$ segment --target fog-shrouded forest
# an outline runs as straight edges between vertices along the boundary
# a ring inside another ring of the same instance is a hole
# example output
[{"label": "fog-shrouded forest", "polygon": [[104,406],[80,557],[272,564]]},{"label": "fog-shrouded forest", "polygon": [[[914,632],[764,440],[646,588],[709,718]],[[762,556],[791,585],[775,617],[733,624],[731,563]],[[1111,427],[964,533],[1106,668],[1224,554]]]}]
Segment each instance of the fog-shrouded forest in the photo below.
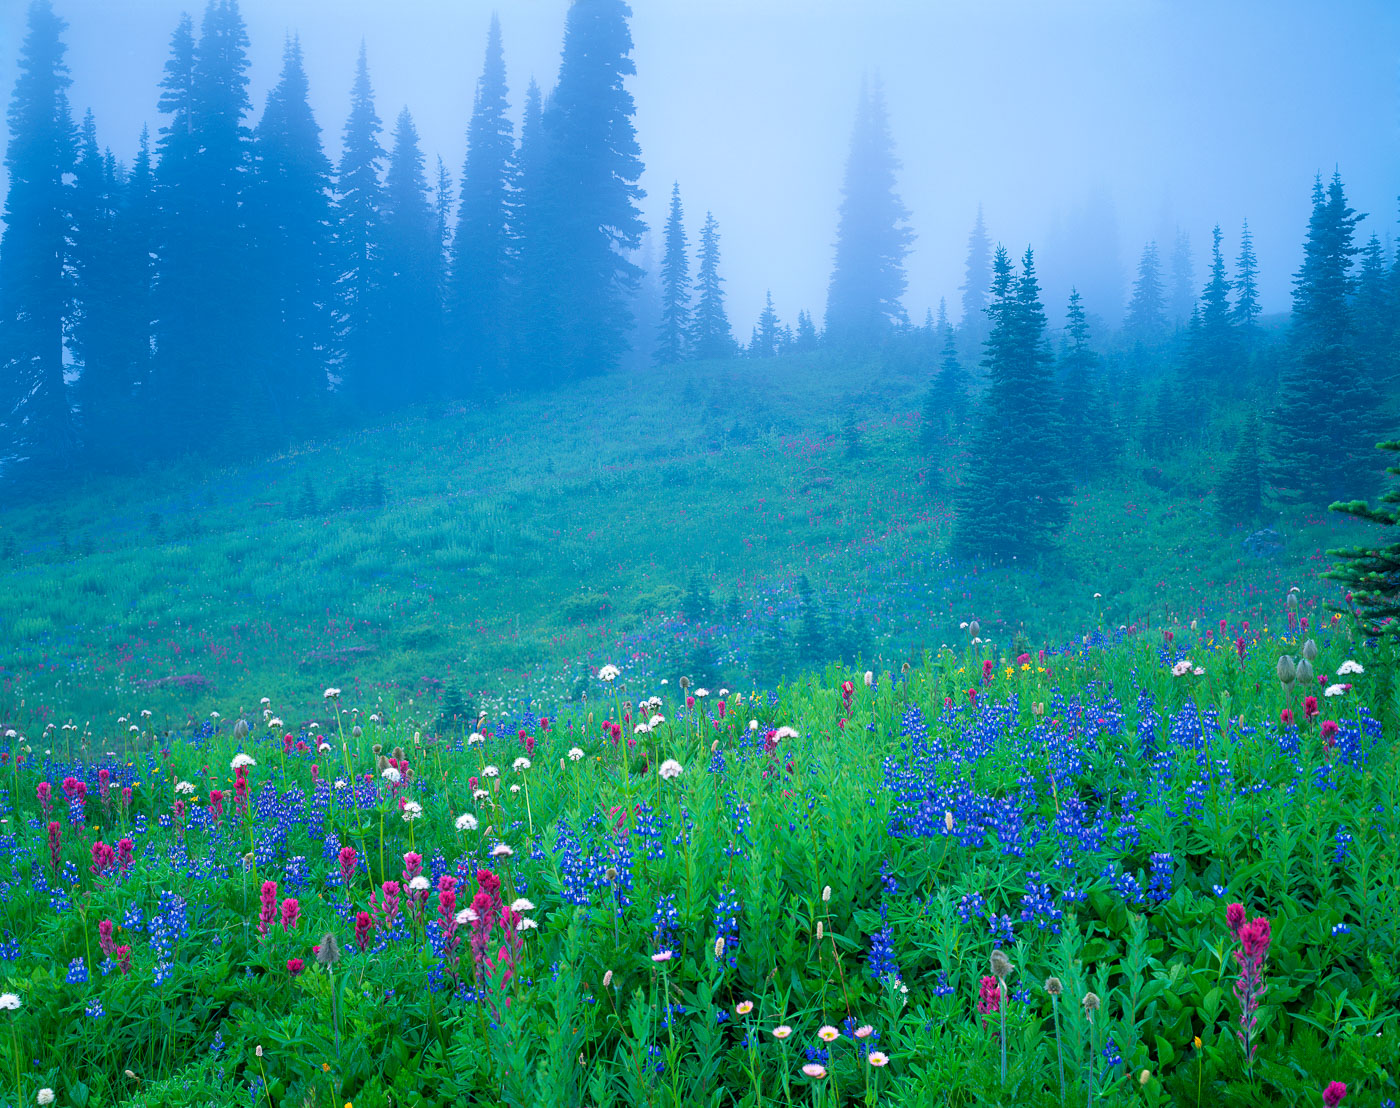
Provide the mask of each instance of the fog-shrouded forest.
[{"label": "fog-shrouded forest", "polygon": [[0,11],[0,82],[8,84],[0,255],[0,889],[0,1105],[960,1105],[1391,1104],[1400,1098],[1400,873],[1392,863],[1400,833],[1400,140],[1400,10],[1383,3],[914,2],[563,0],[502,4],[212,0],[185,13],[174,0],[32,0]]}]

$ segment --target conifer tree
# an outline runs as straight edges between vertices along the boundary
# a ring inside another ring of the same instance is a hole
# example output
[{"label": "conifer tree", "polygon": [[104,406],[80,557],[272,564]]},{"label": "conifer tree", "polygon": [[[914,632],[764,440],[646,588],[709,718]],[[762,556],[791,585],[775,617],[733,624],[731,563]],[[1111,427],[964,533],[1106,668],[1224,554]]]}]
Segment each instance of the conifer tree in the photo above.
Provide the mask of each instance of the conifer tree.
[{"label": "conifer tree", "polygon": [[321,132],[310,107],[308,84],[299,40],[293,36],[284,47],[283,68],[254,133],[255,182],[250,192],[250,219],[257,277],[259,355],[254,363],[264,411],[269,419],[256,421],[255,427],[274,426],[284,431],[319,403],[327,390],[327,369],[334,343],[333,297],[337,270],[331,221],[331,165],[321,145]]},{"label": "conifer tree", "polygon": [[993,267],[992,301],[986,310],[992,321],[983,364],[988,370],[988,383],[971,462],[955,512],[953,546],[960,553],[995,559],[1041,552],[1053,545],[1054,536],[1067,517],[1068,475],[1062,461],[1062,428],[1051,369],[1053,360],[1046,337],[1046,320],[1040,299],[1032,252],[1028,247],[1018,276],[1004,248],[998,248]]},{"label": "conifer tree", "polygon": [[1156,243],[1150,240],[1143,250],[1125,320],[1125,329],[1129,335],[1143,341],[1149,341],[1159,335],[1164,325],[1164,305],[1159,261]]},{"label": "conifer tree", "polygon": [[901,301],[906,287],[904,260],[913,236],[907,226],[908,214],[896,192],[895,176],[900,164],[895,154],[881,86],[877,80],[871,87],[862,87],[846,167],[838,223],[835,262],[829,287],[825,326],[828,341],[843,345],[864,345],[881,340],[894,327],[908,321]]},{"label": "conifer tree", "polygon": [[1384,250],[1377,234],[1372,234],[1360,252],[1360,264],[1352,307],[1356,326],[1356,351],[1360,370],[1381,388],[1392,381],[1396,370],[1396,353],[1394,345],[1394,306]]},{"label": "conifer tree", "polygon": [[546,369],[554,380],[569,380],[602,372],[617,365],[626,349],[633,319],[629,304],[641,272],[624,254],[639,247],[643,227],[636,203],[645,195],[637,183],[643,168],[632,119],[636,108],[623,80],[635,72],[628,20],[632,12],[625,0],[574,0],[568,13],[558,82],[542,115],[547,166],[543,215],[554,244],[552,277],[542,291],[549,302],[540,319],[551,328]]},{"label": "conifer tree", "polygon": [[719,274],[719,236],[717,223],[712,213],[707,212],[700,239],[699,262],[696,282],[697,302],[692,324],[691,347],[694,357],[703,360],[727,358],[735,354],[735,345],[725,307],[722,287],[723,279]]},{"label": "conifer tree", "polygon": [[1217,511],[1222,522],[1228,526],[1256,523],[1261,516],[1263,505],[1263,473],[1259,421],[1252,410],[1248,416],[1237,446],[1215,490]]},{"label": "conifer tree", "polygon": [[677,181],[673,187],[665,234],[665,245],[661,273],[661,319],[654,362],[658,365],[675,365],[685,358],[691,321],[689,265],[682,204]]},{"label": "conifer tree", "polygon": [[772,300],[771,289],[766,294],[765,305],[758,320],[754,334],[754,342],[750,349],[750,355],[761,357],[774,357],[779,351],[781,328]]},{"label": "conifer tree", "polygon": [[1186,323],[1196,303],[1196,285],[1189,233],[1178,228],[1170,261],[1171,292],[1168,308],[1168,319],[1172,328],[1179,328]]},{"label": "conifer tree", "polygon": [[385,206],[379,168],[387,155],[380,142],[382,124],[375,109],[365,47],[361,44],[351,96],[351,109],[343,134],[343,148],[336,175],[337,242],[340,271],[337,282],[337,305],[340,389],[352,402],[368,410],[390,402],[392,389],[384,370],[385,351],[381,341],[383,322],[384,274],[382,214]]},{"label": "conifer tree", "polygon": [[1236,275],[1234,283],[1236,298],[1232,313],[1235,322],[1240,328],[1247,342],[1251,341],[1261,311],[1258,294],[1258,268],[1252,235],[1246,219],[1242,227],[1240,250],[1236,260]]},{"label": "conifer tree", "polygon": [[957,351],[954,330],[948,319],[945,302],[941,300],[935,331],[942,341],[939,368],[933,379],[925,410],[923,448],[924,458],[932,458],[934,445],[938,440],[963,424],[969,414],[971,377],[961,364]]},{"label": "conifer tree", "polygon": [[72,439],[70,406],[64,379],[64,316],[69,295],[64,273],[69,208],[64,177],[73,165],[75,133],[66,93],[70,83],[61,36],[68,25],[54,13],[50,0],[36,0],[29,6],[27,30],[21,49],[18,76],[8,110],[9,136],[5,162],[9,177],[0,250],[0,460],[26,459],[36,473],[63,467]]},{"label": "conifer tree", "polygon": [[405,107],[397,117],[384,187],[382,291],[382,342],[392,363],[401,368],[400,385],[401,400],[409,401],[434,397],[442,391],[440,356],[442,329],[440,292],[442,256],[438,215],[430,197],[418,134],[410,114]]},{"label": "conifer tree", "polygon": [[1114,438],[1100,374],[1100,357],[1091,347],[1088,319],[1078,290],[1072,288],[1066,312],[1066,322],[1060,366],[1062,405],[1061,415],[1066,443],[1070,446],[1071,468],[1076,480],[1090,480],[1110,461],[1114,452]]},{"label": "conifer tree", "polygon": [[797,320],[797,329],[794,341],[794,350],[804,352],[816,349],[819,340],[811,314],[803,310],[799,310]]},{"label": "conifer tree", "polygon": [[449,285],[449,318],[453,336],[455,391],[468,395],[502,391],[508,350],[507,309],[510,274],[509,204],[513,173],[514,133],[508,112],[506,73],[499,20],[492,14],[482,74],[477,83],[463,169]]},{"label": "conifer tree", "polygon": [[1236,337],[1229,295],[1232,284],[1226,275],[1226,268],[1221,249],[1221,231],[1218,223],[1213,230],[1211,275],[1202,293],[1199,320],[1200,371],[1209,379],[1220,381],[1234,368]]},{"label": "conifer tree", "polygon": [[962,294],[962,312],[961,327],[972,328],[975,334],[983,333],[986,323],[985,311],[990,293],[992,276],[992,245],[985,226],[982,205],[979,204],[975,223],[969,237],[964,282],[960,287]]},{"label": "conifer tree", "polygon": [[1326,188],[1317,179],[1303,262],[1294,280],[1291,355],[1281,374],[1276,402],[1270,420],[1271,481],[1283,498],[1321,507],[1356,488],[1358,476],[1373,462],[1369,444],[1375,440],[1380,396],[1357,351],[1355,322],[1351,303],[1355,226],[1363,218],[1348,205],[1339,173]]},{"label": "conifer tree", "polygon": [[[1328,554],[1339,562],[1323,576],[1339,582],[1348,590],[1351,608],[1361,616],[1364,633],[1374,636],[1384,636],[1393,643],[1400,634],[1400,540],[1393,540],[1389,544],[1328,550]],[[1400,484],[1392,482],[1374,508],[1362,499],[1333,503],[1331,510],[1392,529],[1400,524]],[[1394,458],[1400,458],[1400,441],[1390,440],[1375,444],[1377,449]],[[1400,465],[1392,465],[1385,470],[1391,477],[1400,477]]]},{"label": "conifer tree", "polygon": [[518,148],[515,154],[514,196],[511,225],[514,280],[511,289],[511,376],[523,386],[543,381],[550,342],[559,332],[556,298],[550,295],[556,245],[551,233],[549,171],[541,95],[537,84],[532,79],[527,87]]}]

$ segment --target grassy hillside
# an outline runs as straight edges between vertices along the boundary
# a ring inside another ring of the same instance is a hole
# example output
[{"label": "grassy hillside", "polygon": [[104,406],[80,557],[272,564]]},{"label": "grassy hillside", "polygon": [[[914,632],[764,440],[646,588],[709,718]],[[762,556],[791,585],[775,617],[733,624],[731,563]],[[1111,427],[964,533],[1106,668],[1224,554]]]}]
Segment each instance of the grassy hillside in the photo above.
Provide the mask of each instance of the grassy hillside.
[{"label": "grassy hillside", "polygon": [[[689,674],[717,682],[775,681],[815,656],[887,667],[962,636],[958,624],[976,614],[987,636],[1007,647],[1022,628],[1031,645],[1060,641],[1098,625],[1178,623],[1225,609],[1266,622],[1295,583],[1314,604],[1323,593],[1324,550],[1350,533],[1341,519],[1284,518],[1285,553],[1257,560],[1213,520],[1209,492],[1222,459],[1205,447],[1164,467],[1130,452],[1121,469],[1077,494],[1062,553],[1032,565],[994,569],[946,558],[951,501],[929,492],[916,441],[927,369],[856,364],[819,354],[604,377],[575,392],[530,397],[476,410],[435,411],[306,443],[274,459],[217,457],[145,475],[98,481],[54,504],[0,507],[0,717],[32,722],[55,704],[78,722],[148,709],[167,725],[251,705],[275,687],[279,702],[313,719],[328,681],[356,691],[355,697],[444,698],[469,709],[529,697],[553,705],[576,694],[588,669],[623,660],[637,676]],[[805,640],[799,576],[809,579],[820,641]],[[846,411],[853,411],[859,440],[851,450]]]}]

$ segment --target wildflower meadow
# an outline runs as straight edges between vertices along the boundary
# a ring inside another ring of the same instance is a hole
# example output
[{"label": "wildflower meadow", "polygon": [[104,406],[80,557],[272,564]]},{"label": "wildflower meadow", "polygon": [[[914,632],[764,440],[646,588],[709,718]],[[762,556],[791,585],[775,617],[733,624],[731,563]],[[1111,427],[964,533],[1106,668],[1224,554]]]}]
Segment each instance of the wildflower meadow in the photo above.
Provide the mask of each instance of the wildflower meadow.
[{"label": "wildflower meadow", "polygon": [[557,716],[482,717],[455,730],[434,728],[405,704],[354,702],[338,688],[324,689],[325,725],[290,726],[272,696],[244,716],[213,716],[192,731],[155,735],[139,712],[81,735],[15,722],[3,731],[4,824],[0,1099],[13,1104],[486,1105],[1046,1105],[1393,1104],[1397,1085],[1400,762],[1392,736],[1399,705],[1394,648],[1356,635],[1348,618],[1305,631],[1291,593],[1271,633],[1243,621],[1088,636],[1057,649],[1010,655],[969,623],[960,642],[891,672],[830,670],[772,690],[701,688],[682,675],[643,683],[611,663],[593,672],[585,697]]}]

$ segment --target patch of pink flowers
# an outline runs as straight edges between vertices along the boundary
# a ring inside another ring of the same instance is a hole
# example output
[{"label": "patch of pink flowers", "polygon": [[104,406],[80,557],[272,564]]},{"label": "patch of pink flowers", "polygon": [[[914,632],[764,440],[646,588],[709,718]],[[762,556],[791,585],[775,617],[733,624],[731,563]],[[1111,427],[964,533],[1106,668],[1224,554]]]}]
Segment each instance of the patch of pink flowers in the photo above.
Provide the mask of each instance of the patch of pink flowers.
[{"label": "patch of pink flowers", "polygon": [[1227,906],[1227,923],[1241,946],[1233,954],[1240,971],[1234,986],[1234,993],[1240,1004],[1240,1028],[1237,1033],[1248,1063],[1252,1065],[1257,1048],[1255,1033],[1257,1029],[1257,1012],[1267,987],[1264,981],[1264,965],[1271,939],[1271,926],[1267,919],[1259,917],[1246,921],[1246,911],[1241,903],[1233,903]]}]

